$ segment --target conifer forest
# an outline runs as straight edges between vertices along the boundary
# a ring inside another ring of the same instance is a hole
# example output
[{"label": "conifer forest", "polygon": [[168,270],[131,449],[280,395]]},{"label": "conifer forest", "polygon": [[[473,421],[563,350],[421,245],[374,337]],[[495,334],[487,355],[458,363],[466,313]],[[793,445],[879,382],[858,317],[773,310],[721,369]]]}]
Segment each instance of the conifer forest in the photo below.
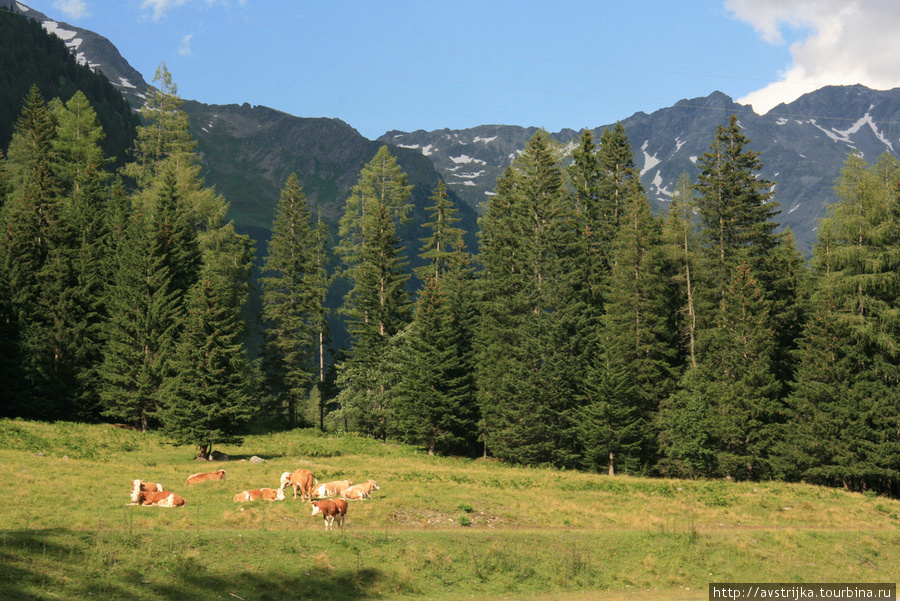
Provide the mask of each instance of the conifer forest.
[{"label": "conifer forest", "polygon": [[[709,149],[681,179],[669,209],[654,215],[638,177],[629,140],[619,124],[596,139],[587,129],[568,153],[541,130],[497,182],[479,220],[478,248],[467,248],[453,202],[442,183],[433,190],[418,245],[404,244],[397,232],[409,219],[411,185],[386,145],[361,169],[338,224],[324,225],[295,174],[285,180],[261,265],[254,265],[254,244],[228,221],[228,201],[207,185],[175,84],[163,65],[157,73],[158,92],[147,100],[128,160],[104,155],[104,129],[84,93],[45,99],[35,86],[23,99],[0,175],[0,416],[53,421],[106,421],[161,433],[175,444],[191,445],[205,458],[216,444],[237,441],[252,428],[315,427],[416,444],[429,453],[492,458],[515,464],[606,472],[683,477],[802,481],[900,495],[900,164],[887,154],[872,164],[853,155],[835,184],[839,198],[820,223],[812,257],[804,257],[780,225],[774,183],[758,176],[763,161],[732,116],[709,134]],[[346,325],[349,347],[332,349],[328,324],[335,318]],[[263,303],[260,316],[245,314],[253,280]],[[327,295],[339,283],[344,294],[339,306],[329,306]],[[262,333],[258,345],[248,346],[251,318]]]}]

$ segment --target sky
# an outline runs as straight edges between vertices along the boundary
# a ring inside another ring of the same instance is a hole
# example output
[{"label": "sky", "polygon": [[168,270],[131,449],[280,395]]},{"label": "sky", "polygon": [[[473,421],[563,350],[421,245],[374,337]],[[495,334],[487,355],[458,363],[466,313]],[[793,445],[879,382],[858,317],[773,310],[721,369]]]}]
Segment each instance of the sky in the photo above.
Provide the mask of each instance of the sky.
[{"label": "sky", "polygon": [[24,0],[27,5],[56,20],[94,31],[109,39],[150,84],[163,62],[183,98],[211,104],[259,104],[301,117],[339,118],[372,140],[389,131],[460,129],[493,124],[543,127],[548,130],[594,128],[719,91],[761,114],[825,85],[862,84],[879,90],[900,87],[900,1],[884,0],[452,0]]}]

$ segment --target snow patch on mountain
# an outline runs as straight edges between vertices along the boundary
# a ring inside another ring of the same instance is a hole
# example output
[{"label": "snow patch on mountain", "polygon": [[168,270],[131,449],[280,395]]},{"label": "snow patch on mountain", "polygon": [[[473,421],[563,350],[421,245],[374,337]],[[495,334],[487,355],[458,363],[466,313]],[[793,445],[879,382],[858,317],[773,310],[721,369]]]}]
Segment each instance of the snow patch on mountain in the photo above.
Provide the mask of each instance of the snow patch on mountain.
[{"label": "snow patch on mountain", "polygon": [[42,22],[42,27],[49,33],[54,35],[63,40],[68,48],[76,53],[75,56],[77,62],[82,65],[86,65],[94,71],[102,65],[94,63],[90,63],[84,53],[78,51],[83,41],[82,38],[77,37],[77,32],[61,28],[58,22],[50,20]]},{"label": "snow patch on mountain", "polygon": [[473,141],[475,143],[482,142],[486,144],[487,144],[493,141],[498,137],[496,136],[495,136],[487,138],[483,138],[479,136],[480,137],[476,137]]},{"label": "snow patch on mountain", "polygon": [[465,164],[476,163],[485,165],[487,161],[476,159],[465,154],[458,157],[450,157],[450,160],[455,164]]},{"label": "snow patch on mountain", "polygon": [[649,144],[649,141],[645,141],[641,148],[644,158],[644,166],[640,172],[640,176],[642,177],[657,165],[661,162],[655,154],[651,156],[647,151],[647,148]]},{"label": "snow patch on mountain", "polygon": [[819,129],[835,142],[842,142],[852,145],[851,135],[858,133],[864,126],[868,126],[877,138],[883,143],[892,151],[894,150],[890,141],[878,128],[871,115],[867,112],[863,117],[859,119],[849,128],[845,130],[839,130],[835,128],[827,129],[817,123],[815,119],[810,119],[809,123]]}]

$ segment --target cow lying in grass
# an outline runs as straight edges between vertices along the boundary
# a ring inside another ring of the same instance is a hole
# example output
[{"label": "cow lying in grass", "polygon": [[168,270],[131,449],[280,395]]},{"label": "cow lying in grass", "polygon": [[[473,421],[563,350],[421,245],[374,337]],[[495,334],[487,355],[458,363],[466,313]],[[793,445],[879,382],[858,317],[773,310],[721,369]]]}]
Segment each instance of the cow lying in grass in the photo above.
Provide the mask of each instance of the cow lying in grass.
[{"label": "cow lying in grass", "polygon": [[173,507],[184,507],[186,503],[185,499],[174,493],[167,491],[142,491],[138,490],[132,497],[132,504],[136,504],[146,506]]},{"label": "cow lying in grass", "polygon": [[308,470],[300,468],[294,472],[284,472],[281,477],[280,489],[282,490],[289,485],[293,488],[294,494],[295,501],[299,490],[302,498],[308,501],[312,502],[312,494],[316,481],[312,473]]},{"label": "cow lying in grass", "polygon": [[352,480],[343,480],[341,481],[336,481],[320,484],[314,489],[314,496],[319,497],[332,497],[340,494],[352,485]]},{"label": "cow lying in grass", "polygon": [[342,530],[347,512],[348,506],[347,501],[343,499],[328,499],[324,500],[312,501],[312,516],[322,513],[325,523],[325,527],[326,531],[332,529],[336,521]]},{"label": "cow lying in grass", "polygon": [[234,501],[236,502],[257,501],[255,500],[282,501],[286,499],[282,489],[263,488],[261,489],[246,490],[234,496]]},{"label": "cow lying in grass", "polygon": [[152,491],[156,491],[160,492],[164,490],[162,484],[136,479],[132,481],[132,494],[134,494],[135,490]]},{"label": "cow lying in grass", "polygon": [[367,482],[351,486],[342,492],[341,495],[344,499],[359,500],[364,500],[369,499],[372,491],[376,490],[380,490],[380,488],[374,480],[369,480]]},{"label": "cow lying in grass", "polygon": [[187,484],[195,484],[212,480],[223,480],[225,476],[225,470],[223,469],[215,472],[205,473],[198,473],[190,475],[187,479]]}]

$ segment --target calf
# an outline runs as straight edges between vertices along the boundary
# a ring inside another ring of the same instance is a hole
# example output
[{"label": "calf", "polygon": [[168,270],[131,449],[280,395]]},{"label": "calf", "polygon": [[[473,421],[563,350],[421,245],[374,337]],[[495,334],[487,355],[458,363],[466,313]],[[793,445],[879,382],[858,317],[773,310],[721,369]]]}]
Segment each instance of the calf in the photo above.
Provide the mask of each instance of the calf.
[{"label": "calf", "polygon": [[380,490],[380,488],[374,480],[370,480],[367,482],[351,486],[342,492],[341,491],[341,496],[346,499],[350,499],[365,500],[370,498],[370,495],[373,490]]},{"label": "calf", "polygon": [[348,488],[353,482],[349,480],[344,480],[340,481],[335,481],[318,485],[314,491],[316,497],[330,497],[338,495]]},{"label": "calf", "polygon": [[284,472],[281,477],[280,489],[282,490],[289,485],[293,488],[294,494],[294,498],[296,501],[298,489],[300,491],[301,497],[308,501],[312,502],[312,492],[315,485],[316,481],[312,473],[308,470],[300,468],[294,472]]},{"label": "calf", "polygon": [[140,505],[147,506],[172,507],[184,507],[186,503],[185,499],[174,493],[167,491],[139,491],[136,497],[133,497],[133,502]]},{"label": "calf", "polygon": [[198,473],[190,475],[187,479],[187,484],[194,484],[212,480],[223,480],[225,476],[225,470],[223,469],[215,472],[205,473]]},{"label": "calf", "polygon": [[271,501],[282,501],[286,499],[282,489],[263,488],[261,489],[246,490],[234,496],[234,501],[236,502],[255,501],[261,499]]},{"label": "calf", "polygon": [[325,522],[325,530],[331,530],[335,520],[343,531],[344,523],[348,507],[347,501],[343,499],[328,499],[313,501],[312,514],[314,516],[321,513]]}]

